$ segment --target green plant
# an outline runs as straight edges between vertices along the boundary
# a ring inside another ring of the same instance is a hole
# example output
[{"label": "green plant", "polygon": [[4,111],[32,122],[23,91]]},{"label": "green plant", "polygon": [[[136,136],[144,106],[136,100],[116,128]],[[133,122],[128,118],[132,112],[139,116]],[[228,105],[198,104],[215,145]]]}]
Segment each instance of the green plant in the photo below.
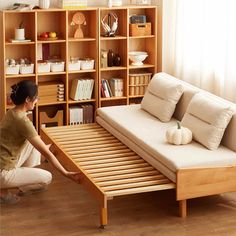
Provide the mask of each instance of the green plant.
[{"label": "green plant", "polygon": [[21,21],[18,28],[21,29],[23,28],[23,23],[25,22]]}]

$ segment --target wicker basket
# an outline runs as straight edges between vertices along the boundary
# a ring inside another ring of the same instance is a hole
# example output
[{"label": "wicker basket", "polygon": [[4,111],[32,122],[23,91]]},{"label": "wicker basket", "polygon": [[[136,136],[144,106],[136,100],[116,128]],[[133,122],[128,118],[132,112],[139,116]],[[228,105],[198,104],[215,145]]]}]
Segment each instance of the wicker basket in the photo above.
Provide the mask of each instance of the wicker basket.
[{"label": "wicker basket", "polygon": [[141,96],[145,94],[146,90],[151,78],[152,74],[153,73],[141,73],[137,74],[130,74],[129,77],[129,96]]}]

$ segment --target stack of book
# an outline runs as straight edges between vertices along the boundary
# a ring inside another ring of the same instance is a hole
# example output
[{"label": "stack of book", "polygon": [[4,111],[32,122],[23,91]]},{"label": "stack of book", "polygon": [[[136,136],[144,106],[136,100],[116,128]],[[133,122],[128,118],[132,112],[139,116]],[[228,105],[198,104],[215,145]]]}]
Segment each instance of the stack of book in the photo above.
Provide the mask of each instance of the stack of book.
[{"label": "stack of book", "polygon": [[82,124],[93,123],[94,114],[93,110],[93,105],[89,104],[85,104],[83,105],[74,107],[70,107],[69,111],[70,117],[70,125],[75,125]]},{"label": "stack of book", "polygon": [[123,79],[117,78],[111,78],[113,79],[109,79],[109,83],[107,79],[102,79],[101,88],[101,93],[102,97],[108,98],[111,97],[122,97],[123,95]]},{"label": "stack of book", "polygon": [[38,88],[38,95],[40,98],[40,103],[49,103],[61,101],[64,101],[64,84],[60,81],[51,81],[49,82],[40,82]]},{"label": "stack of book", "polygon": [[88,100],[92,98],[92,94],[94,85],[94,80],[92,79],[73,79],[72,81],[70,93],[70,98],[77,101],[78,100]]}]

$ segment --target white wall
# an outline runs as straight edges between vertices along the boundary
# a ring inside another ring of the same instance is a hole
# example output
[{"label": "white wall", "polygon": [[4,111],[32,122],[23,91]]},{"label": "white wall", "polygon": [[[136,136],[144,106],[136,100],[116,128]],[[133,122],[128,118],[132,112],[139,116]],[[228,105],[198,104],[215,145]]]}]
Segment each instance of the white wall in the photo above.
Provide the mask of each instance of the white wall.
[{"label": "white wall", "polygon": [[[19,1],[15,0],[0,0],[0,9],[3,9],[9,6],[10,6],[16,2],[25,3],[30,3],[36,5],[38,5],[38,0],[23,0]],[[108,0],[86,0],[88,1],[88,5],[106,5],[107,1]],[[51,0],[51,5],[54,6],[56,5],[57,1],[58,0]],[[130,0],[123,0],[123,4],[129,4],[130,2]],[[153,5],[154,4],[157,4],[158,0],[152,0]]]}]

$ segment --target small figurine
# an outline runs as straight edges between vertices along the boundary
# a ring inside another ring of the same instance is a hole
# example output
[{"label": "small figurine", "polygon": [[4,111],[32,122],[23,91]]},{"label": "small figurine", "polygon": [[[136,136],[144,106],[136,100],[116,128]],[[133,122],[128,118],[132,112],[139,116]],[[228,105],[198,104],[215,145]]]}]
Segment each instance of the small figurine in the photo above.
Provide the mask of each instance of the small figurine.
[{"label": "small figurine", "polygon": [[81,28],[81,25],[86,25],[86,19],[84,14],[80,12],[77,12],[73,15],[71,25],[78,25],[78,27],[75,32],[74,34],[74,38],[84,38],[84,34]]}]

